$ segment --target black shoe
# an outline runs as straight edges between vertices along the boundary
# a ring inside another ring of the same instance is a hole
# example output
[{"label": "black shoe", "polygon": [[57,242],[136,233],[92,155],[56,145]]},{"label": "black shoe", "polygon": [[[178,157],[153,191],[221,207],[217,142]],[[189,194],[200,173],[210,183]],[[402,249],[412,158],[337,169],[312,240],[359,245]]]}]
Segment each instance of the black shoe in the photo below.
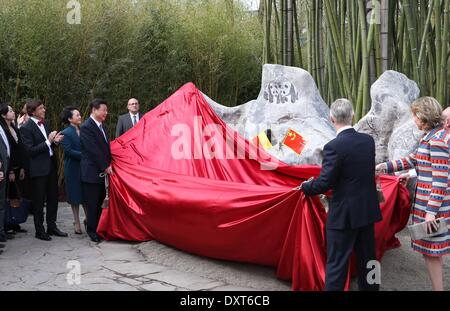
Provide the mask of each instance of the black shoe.
[{"label": "black shoe", "polygon": [[89,236],[91,240],[92,241],[98,243],[101,241],[100,237],[96,234],[89,234]]},{"label": "black shoe", "polygon": [[36,238],[44,241],[51,241],[52,239],[48,234],[44,233],[40,234],[36,234]]},{"label": "black shoe", "polygon": [[6,248],[5,247],[5,245],[4,244],[0,244],[0,249]]},{"label": "black shoe", "polygon": [[5,235],[6,239],[10,240],[14,239],[14,235],[6,233]]},{"label": "black shoe", "polygon": [[59,237],[68,237],[68,234],[59,230],[58,228],[54,228],[54,229],[47,230],[47,234],[51,236],[53,235]]},{"label": "black shoe", "polygon": [[4,242],[2,243],[7,242],[7,240],[6,236],[2,235],[1,237],[0,235],[0,242]]},{"label": "black shoe", "polygon": [[27,233],[27,230],[24,229],[19,226],[16,227],[12,230],[16,233]]}]

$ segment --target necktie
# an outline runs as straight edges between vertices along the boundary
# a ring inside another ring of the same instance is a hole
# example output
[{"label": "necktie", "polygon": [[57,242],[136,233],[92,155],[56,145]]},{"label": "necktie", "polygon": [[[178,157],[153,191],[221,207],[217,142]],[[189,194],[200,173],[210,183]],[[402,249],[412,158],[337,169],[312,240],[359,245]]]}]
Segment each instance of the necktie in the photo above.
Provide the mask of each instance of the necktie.
[{"label": "necktie", "polygon": [[102,124],[100,124],[99,127],[101,131],[103,134],[105,141],[108,142],[106,135],[103,129]]},{"label": "necktie", "polygon": [[38,127],[39,126],[46,124],[43,122],[45,121],[39,120],[41,121],[38,121],[37,125],[38,123]]},{"label": "necktie", "polygon": [[137,120],[136,116],[137,115],[133,116],[133,126],[135,126],[137,122]]}]

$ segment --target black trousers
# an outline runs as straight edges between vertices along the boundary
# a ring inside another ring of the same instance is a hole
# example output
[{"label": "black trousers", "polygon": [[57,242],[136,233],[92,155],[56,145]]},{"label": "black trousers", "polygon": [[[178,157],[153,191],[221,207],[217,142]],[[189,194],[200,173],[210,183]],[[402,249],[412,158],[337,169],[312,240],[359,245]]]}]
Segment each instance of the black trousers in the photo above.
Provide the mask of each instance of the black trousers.
[{"label": "black trousers", "polygon": [[85,202],[87,209],[87,221],[88,223],[87,228],[87,232],[90,236],[96,233],[98,224],[101,216],[102,210],[102,204],[106,196],[105,183],[98,184],[94,183],[88,183],[82,182],[83,194]]},{"label": "black trousers", "polygon": [[33,177],[31,179],[31,186],[33,191],[31,193],[31,203],[33,211],[36,234],[41,234],[45,232],[44,224],[44,203],[46,207],[46,216],[47,230],[56,229],[56,225],[58,205],[58,183],[57,168],[55,159],[53,158],[51,162],[50,172],[47,176]]},{"label": "black trousers", "polygon": [[357,263],[359,290],[369,290],[374,291],[379,290],[379,284],[369,284],[367,277],[371,270],[367,268],[367,264],[371,261],[376,260],[376,254],[374,230],[374,224],[359,229],[337,230],[327,229],[327,253],[326,276],[325,287],[327,291],[342,291],[344,290],[349,270],[349,262],[354,249],[355,250]]}]

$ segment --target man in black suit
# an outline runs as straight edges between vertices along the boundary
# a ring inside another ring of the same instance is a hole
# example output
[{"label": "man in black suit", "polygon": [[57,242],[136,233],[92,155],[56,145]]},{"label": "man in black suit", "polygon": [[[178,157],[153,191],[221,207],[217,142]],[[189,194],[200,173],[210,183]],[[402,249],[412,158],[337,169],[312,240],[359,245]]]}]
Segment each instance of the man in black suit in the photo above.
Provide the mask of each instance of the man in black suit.
[{"label": "man in black suit", "polygon": [[375,175],[375,144],[373,138],[369,135],[358,133],[351,127],[354,114],[352,105],[348,100],[339,99],[331,107],[330,114],[331,120],[337,131],[337,138],[325,145],[323,153],[323,160],[321,173],[317,180],[310,180],[302,184],[302,188],[307,195],[323,194],[332,189],[332,198],[330,203],[326,227],[327,244],[326,291],[340,291],[344,289],[349,269],[349,260],[354,249],[356,253],[359,278],[358,282],[360,290],[379,290],[379,284],[370,284],[367,278],[370,271],[368,264],[376,259],[376,252],[374,232],[374,224],[382,219],[376,188]]},{"label": "man in black suit", "polygon": [[95,242],[100,242],[100,238],[96,233],[102,210],[102,204],[106,196],[105,185],[105,178],[99,175],[105,173],[109,175],[112,174],[110,146],[107,133],[103,123],[106,119],[107,115],[107,102],[102,99],[96,99],[90,104],[91,116],[82,125],[80,131],[81,153],[81,175],[83,194],[85,198],[88,213],[87,218],[88,222],[87,227],[87,232],[91,240]]},{"label": "man in black suit", "polygon": [[[36,234],[36,238],[47,241],[51,240],[51,235],[62,237],[68,237],[67,233],[60,231],[56,226],[58,203],[58,191],[57,158],[54,149],[63,139],[63,135],[55,131],[50,132],[48,125],[45,121],[46,108],[40,100],[33,100],[27,103],[27,112],[30,118],[20,129],[20,132],[24,147],[29,157],[29,172],[31,181],[32,192],[31,197]],[[46,204],[47,214],[46,213],[47,232],[45,232],[44,225],[44,204]]]},{"label": "man in black suit", "polygon": [[137,124],[142,117],[142,115],[139,111],[140,108],[138,99],[133,98],[128,101],[128,105],[127,107],[129,112],[123,115],[119,116],[119,117],[116,129],[116,138],[117,138],[122,135]]}]

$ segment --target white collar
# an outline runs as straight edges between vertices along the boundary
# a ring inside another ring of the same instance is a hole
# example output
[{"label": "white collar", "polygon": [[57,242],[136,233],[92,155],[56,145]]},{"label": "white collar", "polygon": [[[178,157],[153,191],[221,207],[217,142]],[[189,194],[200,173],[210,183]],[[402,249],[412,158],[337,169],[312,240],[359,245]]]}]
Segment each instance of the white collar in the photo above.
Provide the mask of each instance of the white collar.
[{"label": "white collar", "polygon": [[90,118],[95,122],[98,127],[99,127],[103,124],[100,122],[98,122],[91,114]]},{"label": "white collar", "polygon": [[345,126],[341,128],[337,131],[337,135],[338,135],[344,131],[350,129],[354,128],[351,126]]},{"label": "white collar", "polygon": [[134,114],[130,112],[129,113],[131,117],[135,116],[139,118],[139,112],[138,112],[135,114]]},{"label": "white collar", "polygon": [[40,120],[34,117],[31,117],[31,121],[32,119],[39,127],[38,122],[40,122]]}]

